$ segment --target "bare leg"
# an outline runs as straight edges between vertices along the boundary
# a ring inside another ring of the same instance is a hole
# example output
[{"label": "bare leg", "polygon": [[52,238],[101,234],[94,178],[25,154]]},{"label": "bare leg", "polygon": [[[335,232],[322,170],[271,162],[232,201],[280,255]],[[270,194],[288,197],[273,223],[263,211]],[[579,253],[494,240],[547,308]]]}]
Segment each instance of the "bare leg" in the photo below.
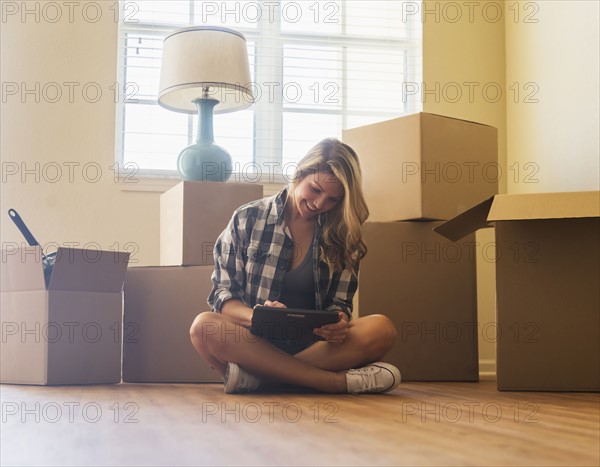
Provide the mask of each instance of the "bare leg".
[{"label": "bare leg", "polygon": [[310,347],[295,355],[296,358],[325,370],[334,371],[342,371],[352,368],[357,368],[383,359],[393,344],[397,333],[390,319],[383,315],[372,315],[355,319],[350,322],[347,336],[342,344],[332,344],[325,342],[318,342]]},{"label": "bare leg", "polygon": [[[254,336],[246,329],[224,316],[213,312],[207,312],[199,315],[195,320],[190,330],[192,342],[198,353],[218,371],[224,376],[227,362],[235,362],[251,373],[263,379],[308,387],[325,392],[345,393],[346,389],[345,374],[337,372],[382,358],[389,348],[395,336],[392,325],[389,330],[387,318],[368,317],[355,320],[350,328],[345,342],[341,344],[318,343],[294,356],[289,355],[267,342]],[[387,335],[382,335],[380,331],[386,331]]]}]

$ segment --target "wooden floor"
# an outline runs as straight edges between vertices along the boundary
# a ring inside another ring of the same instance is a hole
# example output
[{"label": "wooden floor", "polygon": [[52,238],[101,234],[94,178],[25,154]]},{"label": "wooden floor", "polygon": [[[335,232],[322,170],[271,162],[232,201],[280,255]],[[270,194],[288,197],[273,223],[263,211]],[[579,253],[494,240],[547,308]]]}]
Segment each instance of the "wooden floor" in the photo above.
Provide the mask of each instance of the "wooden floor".
[{"label": "wooden floor", "polygon": [[600,395],[588,393],[546,393],[498,392],[492,379],[477,383],[405,383],[389,395],[343,396],[304,393],[280,394],[224,395],[221,384],[157,385],[126,384],[86,387],[45,387],[2,385],[1,465],[395,465],[486,465],[503,466],[600,465]]}]

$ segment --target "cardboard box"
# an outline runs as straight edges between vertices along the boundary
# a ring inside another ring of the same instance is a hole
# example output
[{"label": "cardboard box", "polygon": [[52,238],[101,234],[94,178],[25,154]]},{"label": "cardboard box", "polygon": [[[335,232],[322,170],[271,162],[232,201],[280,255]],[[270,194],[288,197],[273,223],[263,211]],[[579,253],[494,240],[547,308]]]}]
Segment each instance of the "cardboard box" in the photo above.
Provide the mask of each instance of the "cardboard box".
[{"label": "cardboard box", "polygon": [[207,298],[212,286],[210,278],[213,270],[213,266],[167,267],[129,267],[125,285],[123,381],[127,382],[165,383],[222,382],[221,376],[200,358],[191,343],[189,329],[195,317],[203,311],[208,311]]},{"label": "cardboard box", "polygon": [[420,221],[420,222],[366,223],[363,227],[363,238],[367,245],[368,253],[361,263],[359,282],[359,315],[384,314],[391,318],[398,332],[395,344],[385,359],[400,369],[403,381],[478,381],[478,346],[475,248],[474,235],[456,244],[442,238],[431,230],[441,222]]},{"label": "cardboard box", "polygon": [[183,181],[160,196],[160,265],[213,265],[213,248],[217,238],[227,225],[235,209],[253,200],[260,199],[263,195],[263,186],[251,183],[231,183],[188,181]]},{"label": "cardboard box", "polygon": [[436,229],[441,234],[451,239],[460,239],[466,234],[495,222],[496,245],[497,319],[497,385],[500,390],[600,391],[600,294],[598,290],[600,282],[600,192],[557,193],[500,195],[489,199]]},{"label": "cardboard box", "polygon": [[353,147],[359,156],[363,175],[363,189],[370,212],[369,221],[382,222],[417,219],[431,219],[446,220],[455,216],[481,200],[497,193],[500,175],[498,163],[498,137],[496,128],[481,124],[427,113],[420,113],[343,131],[343,141]]},{"label": "cardboard box", "polygon": [[129,253],[59,248],[48,288],[45,286],[40,246],[2,252],[0,298],[1,296],[0,319],[2,327],[2,339],[0,345],[0,382],[7,383],[48,385],[118,383],[121,379],[121,357],[122,291]]}]

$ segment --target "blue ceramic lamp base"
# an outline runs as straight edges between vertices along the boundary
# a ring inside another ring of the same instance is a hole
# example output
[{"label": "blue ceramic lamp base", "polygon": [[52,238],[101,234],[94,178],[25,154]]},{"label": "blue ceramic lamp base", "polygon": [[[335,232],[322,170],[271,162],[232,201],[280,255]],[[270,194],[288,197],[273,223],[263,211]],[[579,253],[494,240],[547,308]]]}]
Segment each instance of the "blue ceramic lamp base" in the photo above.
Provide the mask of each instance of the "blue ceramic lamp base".
[{"label": "blue ceramic lamp base", "polygon": [[213,143],[197,143],[184,148],[179,155],[177,163],[179,174],[183,180],[225,182],[230,177],[232,169],[232,160],[230,154],[223,148]]},{"label": "blue ceramic lamp base", "polygon": [[198,106],[198,133],[196,143],[184,148],[179,155],[177,165],[180,176],[184,180],[203,181],[224,182],[228,180],[232,173],[232,160],[230,154],[223,148],[214,143],[213,126],[213,108],[219,101],[208,98],[200,98],[193,101]]}]

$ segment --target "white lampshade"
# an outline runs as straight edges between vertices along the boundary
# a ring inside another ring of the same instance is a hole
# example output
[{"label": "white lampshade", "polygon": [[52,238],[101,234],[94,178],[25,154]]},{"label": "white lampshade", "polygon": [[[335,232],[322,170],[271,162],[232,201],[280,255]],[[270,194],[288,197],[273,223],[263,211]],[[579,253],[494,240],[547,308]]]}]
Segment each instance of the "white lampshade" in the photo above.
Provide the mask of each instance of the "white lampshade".
[{"label": "white lampshade", "polygon": [[203,97],[203,89],[209,86],[208,97],[220,101],[214,108],[215,113],[231,112],[249,107],[254,101],[251,84],[247,50],[245,37],[241,33],[227,28],[202,26],[195,26],[177,30],[167,36],[164,41],[159,90],[159,104],[170,110],[193,114],[199,111],[193,99]]}]

